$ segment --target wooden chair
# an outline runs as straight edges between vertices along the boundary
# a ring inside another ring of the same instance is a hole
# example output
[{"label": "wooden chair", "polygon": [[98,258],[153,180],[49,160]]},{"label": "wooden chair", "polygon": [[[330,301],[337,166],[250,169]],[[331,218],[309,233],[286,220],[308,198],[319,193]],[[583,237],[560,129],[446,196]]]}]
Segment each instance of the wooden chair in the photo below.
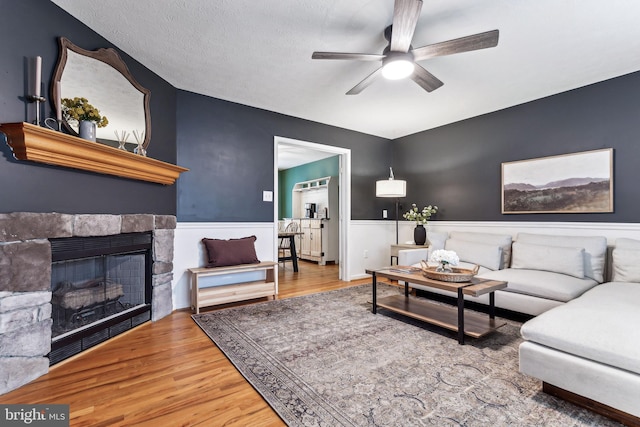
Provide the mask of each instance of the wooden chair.
[{"label": "wooden chair", "polygon": [[[279,258],[286,257],[287,250],[289,252],[289,256],[294,256],[291,254],[290,241],[290,237],[280,238],[279,247]],[[282,230],[285,232],[298,232],[299,224],[296,222],[291,222]],[[283,268],[285,268],[286,260],[282,260]]]}]

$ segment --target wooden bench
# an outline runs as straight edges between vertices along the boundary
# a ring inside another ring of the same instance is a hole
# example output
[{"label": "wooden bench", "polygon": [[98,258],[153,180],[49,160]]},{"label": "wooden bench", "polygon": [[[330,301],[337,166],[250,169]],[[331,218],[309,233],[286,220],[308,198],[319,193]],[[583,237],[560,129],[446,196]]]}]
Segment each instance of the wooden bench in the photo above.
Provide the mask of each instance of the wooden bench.
[{"label": "wooden bench", "polygon": [[[277,263],[270,261],[265,261],[254,264],[244,264],[235,266],[190,268],[188,270],[191,276],[191,284],[192,310],[199,314],[200,307],[205,307],[250,299],[266,297],[273,298],[277,295],[277,278],[275,270]],[[200,287],[200,279],[205,277],[226,275],[240,273],[254,272],[256,271],[265,271],[266,276],[264,280],[244,282],[206,287]]]}]

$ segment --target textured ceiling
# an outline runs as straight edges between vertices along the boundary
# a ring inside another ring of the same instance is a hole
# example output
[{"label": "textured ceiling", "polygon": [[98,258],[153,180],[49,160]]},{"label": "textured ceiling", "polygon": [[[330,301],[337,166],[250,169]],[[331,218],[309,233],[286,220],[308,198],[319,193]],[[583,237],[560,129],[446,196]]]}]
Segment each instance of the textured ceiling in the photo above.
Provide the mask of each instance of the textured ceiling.
[{"label": "textured ceiling", "polygon": [[[383,30],[392,20],[393,0],[135,0],[51,0],[177,88],[293,116],[393,139],[640,70],[640,2],[633,0],[482,0],[425,0],[413,41],[414,48],[493,29],[500,29],[500,40],[496,48],[425,60],[420,63],[443,82],[444,86],[431,93],[425,92],[410,80],[396,81],[378,80],[359,95],[346,97],[345,92],[378,67],[376,62],[311,60],[312,51],[381,53],[385,46]],[[82,40],[71,40],[82,48]]]}]

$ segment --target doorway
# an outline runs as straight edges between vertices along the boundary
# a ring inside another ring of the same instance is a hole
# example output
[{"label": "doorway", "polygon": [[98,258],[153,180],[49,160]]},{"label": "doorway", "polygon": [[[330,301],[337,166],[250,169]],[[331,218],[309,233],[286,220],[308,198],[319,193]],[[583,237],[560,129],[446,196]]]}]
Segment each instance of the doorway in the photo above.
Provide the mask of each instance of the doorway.
[{"label": "doorway", "polygon": [[274,227],[274,260],[278,257],[277,239],[279,214],[279,153],[284,151],[284,147],[293,147],[300,150],[322,155],[326,157],[339,155],[339,210],[338,215],[339,227],[339,245],[338,268],[339,280],[349,281],[350,273],[348,255],[348,240],[351,210],[351,198],[350,194],[351,184],[351,150],[333,146],[276,136],[274,140]]}]

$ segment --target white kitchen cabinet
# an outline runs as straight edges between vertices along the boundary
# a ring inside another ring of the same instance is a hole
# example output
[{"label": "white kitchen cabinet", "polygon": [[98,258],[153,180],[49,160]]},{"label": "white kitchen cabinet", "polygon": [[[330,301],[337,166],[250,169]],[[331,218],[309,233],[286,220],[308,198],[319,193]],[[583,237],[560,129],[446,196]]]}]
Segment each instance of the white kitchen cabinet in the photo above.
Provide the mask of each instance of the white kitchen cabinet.
[{"label": "white kitchen cabinet", "polygon": [[[339,262],[339,201],[337,177],[324,177],[318,179],[302,182],[295,184],[292,193],[292,200],[293,216],[299,221],[301,234],[297,243],[298,254],[299,258],[318,262],[321,266],[329,262]],[[305,218],[305,203],[316,203],[316,218]]]}]

